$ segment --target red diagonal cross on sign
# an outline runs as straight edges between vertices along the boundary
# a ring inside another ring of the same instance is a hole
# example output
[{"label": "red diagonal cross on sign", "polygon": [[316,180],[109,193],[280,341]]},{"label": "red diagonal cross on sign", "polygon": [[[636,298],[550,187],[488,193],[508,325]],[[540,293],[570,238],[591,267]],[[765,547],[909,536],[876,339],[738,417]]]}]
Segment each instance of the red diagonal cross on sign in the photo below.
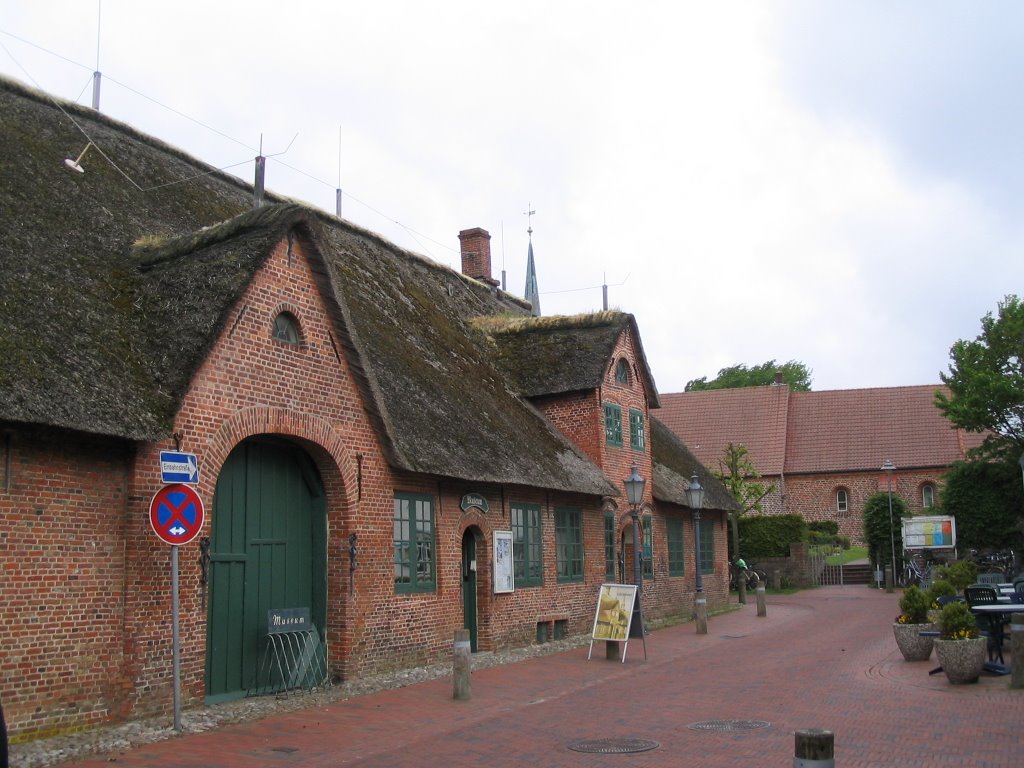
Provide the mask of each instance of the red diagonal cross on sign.
[{"label": "red diagonal cross on sign", "polygon": [[149,516],[151,526],[158,537],[166,543],[177,546],[188,543],[198,535],[205,523],[205,509],[201,498],[192,486],[181,484],[166,485],[155,493],[150,505]]}]

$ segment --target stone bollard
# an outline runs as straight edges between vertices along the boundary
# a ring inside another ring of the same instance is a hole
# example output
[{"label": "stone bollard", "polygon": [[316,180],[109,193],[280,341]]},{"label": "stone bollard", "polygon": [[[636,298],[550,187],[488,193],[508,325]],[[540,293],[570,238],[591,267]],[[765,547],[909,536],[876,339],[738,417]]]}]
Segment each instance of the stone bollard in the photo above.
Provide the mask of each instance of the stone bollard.
[{"label": "stone bollard", "polygon": [[453,699],[467,702],[471,697],[471,650],[470,631],[466,629],[456,629],[454,635],[453,658]]},{"label": "stone bollard", "polygon": [[766,617],[766,610],[765,589],[764,585],[759,584],[756,589],[757,617]]},{"label": "stone bollard", "polygon": [[1010,630],[1010,648],[1013,661],[1011,668],[1011,678],[1009,684],[1010,689],[1024,689],[1024,613],[1013,613],[1011,617]]},{"label": "stone bollard", "polygon": [[892,565],[885,565],[885,588],[886,592],[891,593],[894,591],[893,580],[893,570]]},{"label": "stone bollard", "polygon": [[778,568],[772,571],[772,585],[773,589],[777,591],[781,589],[781,572]]},{"label": "stone bollard", "polygon": [[746,586],[746,581],[743,573],[741,573],[738,579],[738,603],[744,605],[747,603]]},{"label": "stone bollard", "polygon": [[695,601],[696,634],[707,634],[708,630],[707,621],[707,603],[705,597],[698,597]]},{"label": "stone bollard", "polygon": [[834,768],[834,735],[831,731],[820,729],[805,729],[795,733],[795,750],[793,768]]}]

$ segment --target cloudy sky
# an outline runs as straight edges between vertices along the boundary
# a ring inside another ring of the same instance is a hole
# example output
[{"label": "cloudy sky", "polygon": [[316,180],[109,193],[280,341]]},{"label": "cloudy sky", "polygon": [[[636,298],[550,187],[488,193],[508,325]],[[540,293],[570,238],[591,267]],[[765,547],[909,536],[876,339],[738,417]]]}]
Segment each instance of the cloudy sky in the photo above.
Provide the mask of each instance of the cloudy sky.
[{"label": "cloudy sky", "polygon": [[730,364],[798,360],[810,367],[817,390],[938,383],[953,341],[978,335],[981,317],[1005,295],[1024,291],[1024,103],[1024,2],[1003,1],[779,0],[772,2],[672,2],[388,0],[353,2],[38,0],[8,3],[0,15],[0,72],[64,98],[90,104],[93,69],[103,72],[100,110],[251,181],[254,157],[262,143],[270,189],[332,211],[340,180],[345,217],[419,253],[458,269],[458,230],[479,226],[491,231],[495,278],[505,269],[508,291],[523,295],[529,210],[544,315],[600,310],[605,282],[611,305],[636,315],[658,389],[671,393]]}]

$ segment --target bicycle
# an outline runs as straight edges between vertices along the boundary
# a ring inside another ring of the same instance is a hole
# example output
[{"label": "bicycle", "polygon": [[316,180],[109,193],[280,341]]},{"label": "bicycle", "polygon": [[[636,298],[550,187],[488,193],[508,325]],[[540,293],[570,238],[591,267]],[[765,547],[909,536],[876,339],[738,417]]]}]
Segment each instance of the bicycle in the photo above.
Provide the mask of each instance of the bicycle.
[{"label": "bicycle", "polygon": [[915,554],[905,559],[903,567],[897,576],[897,586],[902,587],[906,587],[912,585],[922,585],[931,581],[932,568],[939,562],[930,556],[923,567],[919,562],[920,555]]},{"label": "bicycle", "polygon": [[730,564],[730,590],[738,592],[741,578],[742,578],[746,591],[754,591],[762,580],[762,576],[755,570],[750,568],[742,569],[731,563]]}]

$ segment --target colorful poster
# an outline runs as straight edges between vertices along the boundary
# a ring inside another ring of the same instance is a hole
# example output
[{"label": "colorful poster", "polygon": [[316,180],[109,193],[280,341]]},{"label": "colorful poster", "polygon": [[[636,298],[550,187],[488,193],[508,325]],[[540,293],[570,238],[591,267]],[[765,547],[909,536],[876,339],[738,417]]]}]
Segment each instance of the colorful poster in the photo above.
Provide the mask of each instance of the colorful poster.
[{"label": "colorful poster", "polygon": [[514,592],[513,545],[513,536],[511,531],[495,531],[493,543],[493,572],[494,594]]},{"label": "colorful poster", "polygon": [[600,589],[592,634],[592,640],[626,641],[629,637],[629,632],[636,592],[636,585],[612,584],[603,584]]},{"label": "colorful poster", "polygon": [[955,518],[951,516],[922,516],[903,519],[902,524],[904,550],[917,549],[931,549],[952,548],[956,546],[955,523]]}]

